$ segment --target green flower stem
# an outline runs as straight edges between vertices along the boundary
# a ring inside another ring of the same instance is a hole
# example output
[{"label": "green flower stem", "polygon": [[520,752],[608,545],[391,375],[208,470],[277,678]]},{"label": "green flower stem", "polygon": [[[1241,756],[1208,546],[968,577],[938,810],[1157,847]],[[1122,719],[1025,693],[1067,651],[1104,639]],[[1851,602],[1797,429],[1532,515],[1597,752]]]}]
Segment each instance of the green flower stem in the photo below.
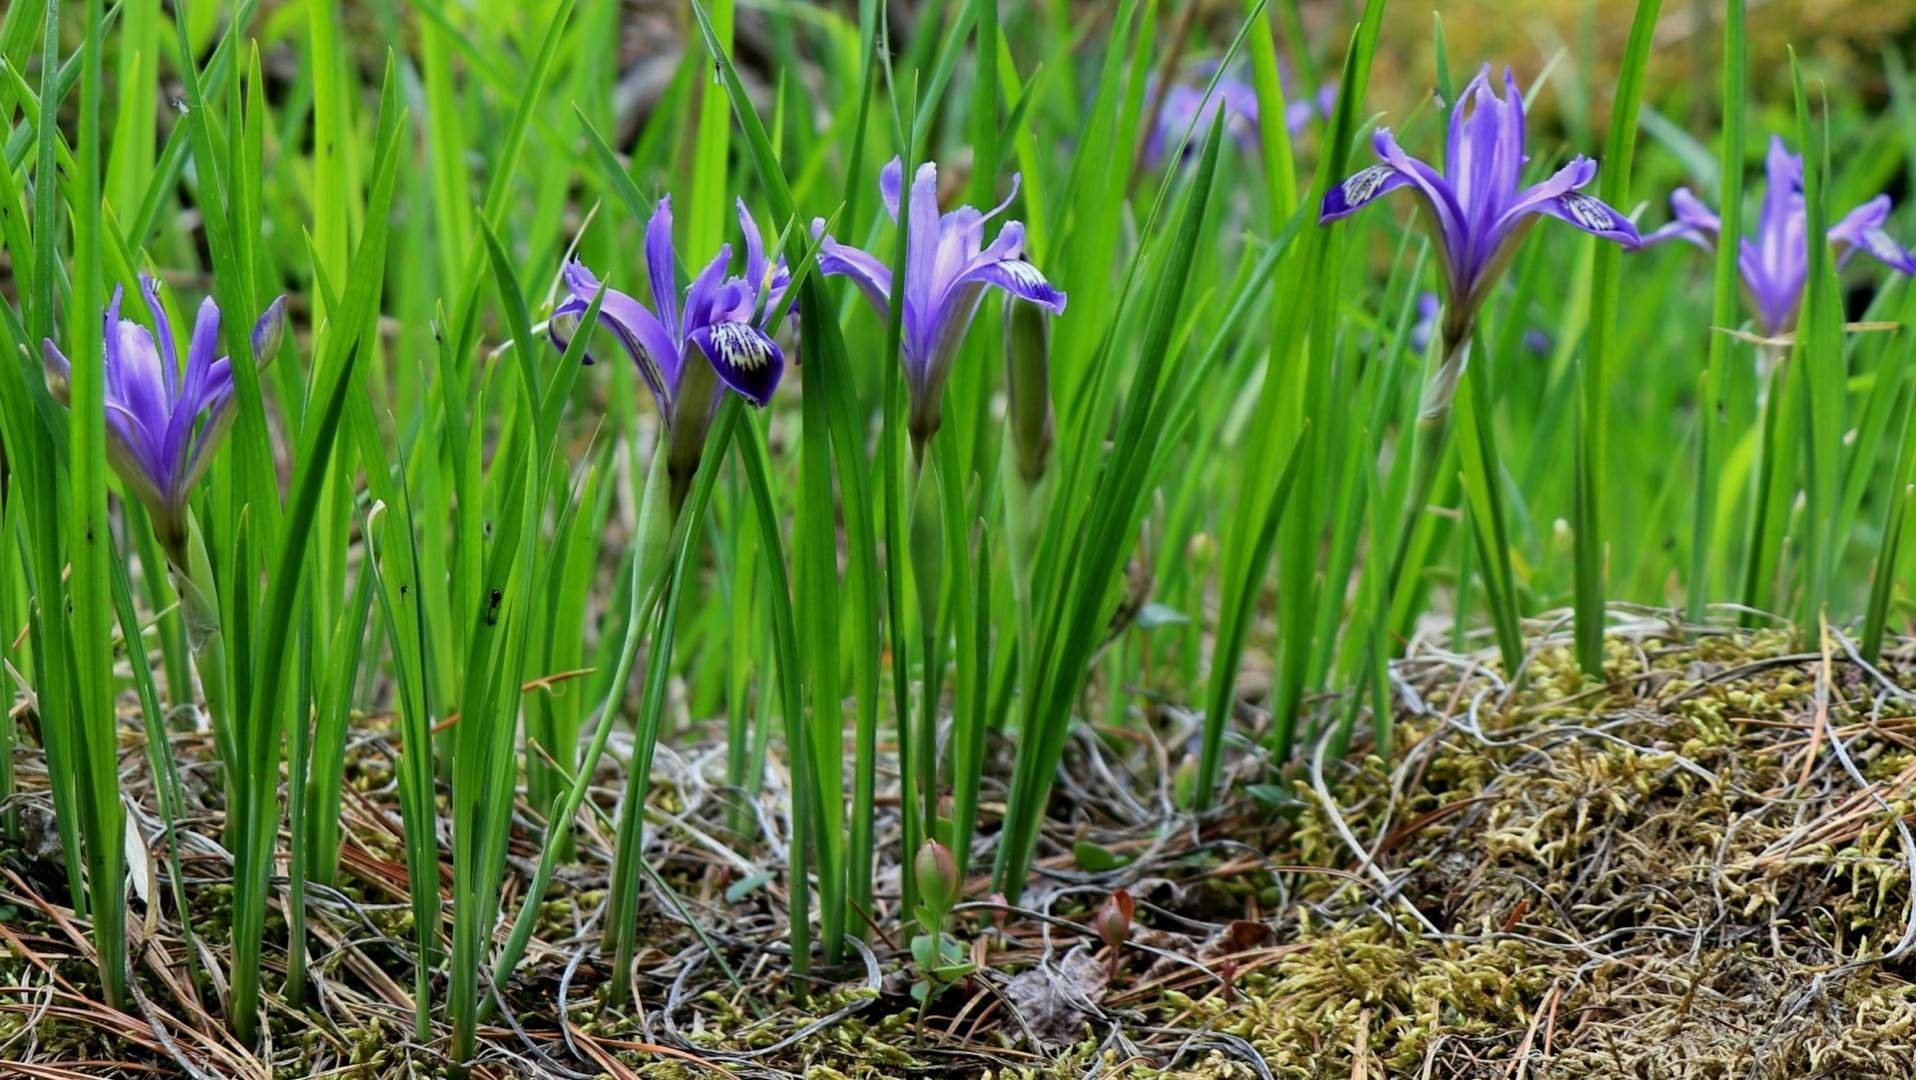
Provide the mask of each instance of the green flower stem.
[{"label": "green flower stem", "polygon": [[1383,580],[1379,606],[1372,616],[1381,623],[1365,650],[1362,671],[1381,661],[1375,654],[1380,647],[1386,648],[1399,611],[1413,607],[1405,602],[1407,564],[1416,545],[1418,529],[1444,461],[1455,392],[1468,357],[1471,327],[1452,328],[1446,321],[1443,338],[1443,360],[1426,385],[1411,438],[1410,480],[1387,572]]},{"label": "green flower stem", "polygon": [[1469,325],[1454,329],[1446,324],[1441,365],[1433,374],[1421,400],[1413,437],[1411,467],[1411,482],[1404,508],[1404,522],[1397,538],[1386,586],[1387,595],[1394,597],[1401,585],[1416,526],[1432,493],[1443,457],[1456,390],[1469,356],[1471,329]]},{"label": "green flower stem", "polygon": [[[541,870],[549,869],[548,855],[556,858],[559,839],[568,831],[561,824],[572,819],[614,721],[617,701],[624,691],[637,645],[652,620],[683,494],[671,462],[659,467],[666,454],[655,451],[641,503],[633,559],[633,609],[626,640],[593,743],[558,816],[548,818],[546,850],[542,851]],[[644,808],[654,731],[641,731],[636,737],[617,834],[605,934],[616,955],[611,1001],[622,1004],[636,942],[636,917],[642,847]],[[527,892],[527,909],[536,909],[536,898],[543,893],[544,881],[535,879],[538,892]],[[511,972],[517,958],[498,966],[497,970]],[[520,923],[527,924],[526,912],[522,910]],[[659,498],[669,488],[669,499]]]},{"label": "green flower stem", "polygon": [[1003,471],[1002,484],[1006,540],[1014,610],[1017,618],[1018,692],[1028,700],[1038,694],[1036,657],[1037,653],[1031,573],[1042,540],[1043,526],[1048,517],[1052,489],[1048,471],[1029,484],[1017,467]]},{"label": "green flower stem", "polygon": [[[935,749],[944,657],[941,645],[941,603],[945,557],[938,470],[926,468],[923,453],[915,455],[908,527],[908,540],[913,582],[918,600],[922,650],[922,698],[912,748],[912,769],[922,803],[922,835],[931,839],[937,836],[938,779]],[[912,793],[908,783],[904,796],[909,799]]]}]

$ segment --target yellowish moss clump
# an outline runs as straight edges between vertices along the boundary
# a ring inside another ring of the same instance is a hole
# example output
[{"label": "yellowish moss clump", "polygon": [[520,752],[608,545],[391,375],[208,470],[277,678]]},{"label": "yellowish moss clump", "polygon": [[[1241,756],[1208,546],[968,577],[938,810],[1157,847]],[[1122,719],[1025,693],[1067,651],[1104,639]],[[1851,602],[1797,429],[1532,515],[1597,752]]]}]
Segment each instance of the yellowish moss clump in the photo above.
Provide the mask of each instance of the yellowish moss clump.
[{"label": "yellowish moss clump", "polygon": [[[1301,805],[1282,860],[1353,869],[1359,864],[1346,835],[1371,852],[1393,889],[1326,875],[1298,875],[1278,935],[1279,959],[1237,980],[1234,999],[1210,987],[1195,998],[1170,991],[1156,1007],[1166,1024],[1242,1037],[1280,1078],[1421,1075],[1501,1074],[1522,1056],[1532,1077],[1916,1076],[1916,992],[1882,958],[1898,946],[1912,911],[1906,839],[1896,822],[1916,814],[1916,750],[1867,729],[1871,715],[1904,716],[1908,708],[1874,709],[1887,690],[1840,658],[1805,657],[1791,633],[1765,630],[1684,640],[1650,635],[1609,641],[1604,682],[1585,678],[1566,649],[1542,649],[1514,691],[1460,664],[1426,675],[1418,694],[1445,717],[1403,716],[1396,731],[1409,761],[1353,760],[1328,777],[1329,807],[1310,778],[1292,777]],[[1227,1056],[1117,1075],[1217,1079],[1249,1074]],[[1830,749],[1830,732],[1837,733],[1888,809],[1865,794]]]},{"label": "yellowish moss clump", "polygon": [[[1380,1061],[1394,1070],[1416,1068],[1436,1035],[1476,1038],[1496,1035],[1527,1016],[1531,1003],[1548,979],[1542,968],[1519,943],[1453,944],[1431,948],[1374,920],[1329,927],[1299,926],[1304,940],[1277,963],[1274,973],[1246,977],[1231,1001],[1220,993],[1194,998],[1175,992],[1165,994],[1164,1007],[1185,1025],[1231,1034],[1250,1042],[1276,1076],[1293,1080],[1326,1076],[1350,1076],[1359,1046],[1373,1067]],[[1138,1071],[1135,1076],[1231,1077],[1245,1066],[1220,1060],[1189,1073]]]}]

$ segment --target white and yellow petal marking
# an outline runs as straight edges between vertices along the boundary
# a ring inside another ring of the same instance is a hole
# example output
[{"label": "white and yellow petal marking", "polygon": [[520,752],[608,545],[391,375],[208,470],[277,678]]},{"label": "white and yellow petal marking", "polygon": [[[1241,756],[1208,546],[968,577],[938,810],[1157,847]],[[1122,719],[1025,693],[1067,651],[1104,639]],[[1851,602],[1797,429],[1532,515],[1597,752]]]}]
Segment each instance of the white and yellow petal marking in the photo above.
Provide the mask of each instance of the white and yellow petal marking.
[{"label": "white and yellow petal marking", "polygon": [[1042,273],[1031,263],[1020,260],[1007,260],[999,264],[1004,273],[1017,284],[1027,289],[1036,289],[1048,284]]},{"label": "white and yellow petal marking", "polygon": [[1610,210],[1597,199],[1574,191],[1561,196],[1560,201],[1564,210],[1574,222],[1589,230],[1601,232],[1614,230],[1618,222]]},{"label": "white and yellow petal marking", "polygon": [[1387,166],[1375,165],[1366,168],[1344,180],[1339,188],[1347,206],[1355,207],[1375,197],[1379,190],[1394,174],[1395,170]]},{"label": "white and yellow petal marking", "polygon": [[735,322],[720,322],[711,327],[710,340],[724,363],[740,371],[751,371],[759,369],[769,362],[771,355],[766,339],[758,332],[746,324]]}]

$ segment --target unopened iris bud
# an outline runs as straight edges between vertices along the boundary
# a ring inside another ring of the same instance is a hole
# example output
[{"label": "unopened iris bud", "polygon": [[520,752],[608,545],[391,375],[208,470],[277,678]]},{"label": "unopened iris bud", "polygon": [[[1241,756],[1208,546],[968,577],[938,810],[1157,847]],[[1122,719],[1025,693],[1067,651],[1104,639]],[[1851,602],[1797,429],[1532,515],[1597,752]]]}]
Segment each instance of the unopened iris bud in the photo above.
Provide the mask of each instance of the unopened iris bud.
[{"label": "unopened iris bud", "polygon": [[1004,320],[1007,373],[1007,421],[1019,473],[1027,486],[1035,486],[1046,471],[1054,438],[1054,415],[1048,380],[1050,324],[1041,309],[1029,304],[1011,304]]},{"label": "unopened iris bud", "polygon": [[257,368],[264,371],[278,355],[284,336],[286,298],[282,296],[273,301],[265,311],[256,325],[252,339]]},{"label": "unopened iris bud", "polygon": [[71,383],[70,362],[50,341],[43,344],[43,364],[46,387],[55,401],[64,408],[70,405]]},{"label": "unopened iris bud", "polygon": [[962,886],[959,869],[950,850],[936,840],[926,840],[915,854],[914,867],[923,904],[933,914],[941,916],[948,912],[957,900]]}]

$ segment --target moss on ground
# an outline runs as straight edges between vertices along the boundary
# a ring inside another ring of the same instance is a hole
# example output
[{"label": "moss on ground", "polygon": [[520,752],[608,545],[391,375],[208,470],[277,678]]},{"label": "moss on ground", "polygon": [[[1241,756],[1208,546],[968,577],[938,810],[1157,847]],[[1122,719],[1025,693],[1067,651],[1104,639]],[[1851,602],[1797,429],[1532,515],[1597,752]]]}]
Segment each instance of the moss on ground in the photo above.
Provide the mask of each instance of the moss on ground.
[{"label": "moss on ground", "polygon": [[[603,902],[604,873],[589,854],[541,903],[537,945],[510,989],[509,1012],[545,1054],[589,1074],[605,1064],[574,1057],[557,1031],[562,986],[572,1037],[641,1076],[666,1080],[717,1075],[697,1057],[741,1075],[798,1075],[829,1080],[941,1077],[1237,1080],[1401,1077],[1916,1078],[1916,988],[1910,981],[1912,839],[1901,823],[1916,810],[1916,697],[1905,691],[1908,654],[1865,669],[1834,640],[1809,651],[1784,632],[1713,633],[1688,641],[1649,625],[1611,640],[1605,680],[1587,680],[1560,646],[1538,647],[1517,687],[1474,659],[1426,651],[1398,664],[1397,752],[1385,758],[1359,751],[1313,775],[1310,754],[1215,816],[1157,824],[1128,838],[1094,804],[1053,807],[1135,862],[1089,873],[1062,855],[1051,864],[1073,873],[1039,882],[1020,911],[973,910],[954,929],[986,965],[917,1015],[901,942],[875,941],[878,982],[856,964],[806,992],[772,949],[782,936],[782,896],[765,886],[719,901],[737,877],[687,855],[661,859],[661,870],[705,936],[651,896],[642,930],[639,1010],[612,1010],[592,919]],[[405,1015],[380,1004],[362,966],[323,963],[332,1015],[271,1001],[277,1075],[380,1076],[444,1072],[431,1046],[411,1046]],[[33,1045],[35,1062],[127,1060],[164,1072],[168,1059],[85,1014],[33,1013],[17,989],[0,1010],[0,1046]],[[1043,965],[1103,973],[1108,955],[1086,928],[1108,890],[1123,885],[1142,901],[1113,980],[1085,977],[1084,1008],[1014,1004],[1015,977]],[[408,937],[410,915],[381,882],[348,872],[327,925],[358,942],[342,954],[380,967],[411,989],[402,952],[368,941]],[[85,997],[96,984],[56,922],[15,904],[7,925]],[[214,879],[189,890],[197,929],[214,954],[224,948],[228,889]],[[490,1075],[541,1075],[524,1042],[504,1027],[488,1032]],[[2,856],[60,904],[58,868],[20,846]],[[42,968],[0,948],[0,985],[45,986]],[[1139,805],[1166,789],[1142,757],[1129,774]],[[375,798],[382,766],[372,754],[349,773]],[[396,859],[389,835],[365,829],[359,851]],[[165,985],[145,975],[140,986],[160,1008],[172,1008]],[[703,949],[715,942],[740,979],[735,986]],[[1049,1025],[1064,1035],[1035,1046],[1027,1029]],[[285,941],[277,910],[268,951]],[[673,795],[687,815],[714,812]]]}]

